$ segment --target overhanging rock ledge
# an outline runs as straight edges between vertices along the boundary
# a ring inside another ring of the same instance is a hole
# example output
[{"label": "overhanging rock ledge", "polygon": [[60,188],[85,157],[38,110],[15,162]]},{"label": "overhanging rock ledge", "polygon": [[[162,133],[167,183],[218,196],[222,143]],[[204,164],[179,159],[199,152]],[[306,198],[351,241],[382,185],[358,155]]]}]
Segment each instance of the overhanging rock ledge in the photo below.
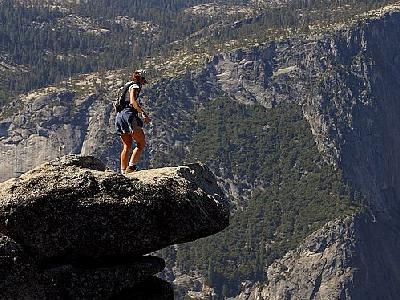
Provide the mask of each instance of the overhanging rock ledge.
[{"label": "overhanging rock ledge", "polygon": [[[24,174],[19,178],[12,179],[0,184],[0,231],[1,237],[0,252],[5,252],[0,264],[4,279],[0,285],[0,296],[23,296],[33,292],[33,298],[60,296],[105,299],[133,286],[163,269],[164,265],[161,259],[141,256],[173,244],[187,242],[216,233],[228,226],[229,220],[228,204],[212,173],[202,164],[139,171],[129,176],[124,176],[107,170],[99,160],[90,156],[69,155],[58,160],[44,164]],[[17,289],[21,276],[34,279],[31,288],[27,282],[24,289]],[[149,272],[137,269],[139,264]],[[106,289],[98,288],[107,281]]]}]

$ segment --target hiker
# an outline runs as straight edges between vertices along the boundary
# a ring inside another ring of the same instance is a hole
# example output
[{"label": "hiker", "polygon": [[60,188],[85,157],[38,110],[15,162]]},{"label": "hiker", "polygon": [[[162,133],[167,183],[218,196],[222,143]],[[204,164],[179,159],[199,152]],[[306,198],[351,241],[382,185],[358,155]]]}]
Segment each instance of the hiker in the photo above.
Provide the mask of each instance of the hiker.
[{"label": "hiker", "polygon": [[[142,70],[137,70],[133,72],[132,81],[127,83],[123,92],[126,95],[121,95],[120,106],[117,110],[117,114],[115,122],[116,129],[120,137],[123,147],[120,156],[121,173],[124,174],[130,173],[136,171],[137,167],[136,167],[145,146],[145,136],[142,128],[143,126],[143,120],[138,116],[139,112],[142,116],[146,124],[151,122],[151,120],[147,113],[142,108],[138,97],[140,93],[143,84],[147,83]],[[136,146],[133,150],[129,160],[129,154],[132,148],[133,140],[136,144]]]}]

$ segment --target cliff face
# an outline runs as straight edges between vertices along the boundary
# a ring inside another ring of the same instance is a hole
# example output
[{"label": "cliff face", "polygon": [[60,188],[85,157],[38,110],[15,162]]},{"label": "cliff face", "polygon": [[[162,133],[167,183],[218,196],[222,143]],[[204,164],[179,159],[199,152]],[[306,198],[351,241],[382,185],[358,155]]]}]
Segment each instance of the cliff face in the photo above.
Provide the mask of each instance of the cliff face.
[{"label": "cliff face", "polygon": [[[105,144],[105,139],[110,132],[110,113],[112,109],[108,94],[94,93],[87,95],[81,95],[76,92],[59,88],[55,88],[50,91],[45,89],[22,97],[20,102],[16,101],[10,108],[11,113],[0,122],[1,144],[1,158],[3,162],[0,170],[0,176],[3,180],[17,176],[45,162],[69,153],[98,153],[110,148],[110,144]],[[115,139],[110,139],[112,143]],[[109,156],[103,154],[102,157]]]},{"label": "cliff face", "polygon": [[356,249],[355,234],[356,229],[352,218],[346,218],[346,219],[330,222],[322,228],[308,237],[297,249],[289,252],[281,259],[273,263],[268,269],[267,275],[269,280],[268,285],[264,286],[260,284],[246,289],[236,299],[240,300],[247,299],[252,300],[263,299],[351,299],[353,295],[352,290],[354,278],[353,260]]},{"label": "cliff face", "polygon": [[312,47],[302,44],[287,52],[285,57],[294,57],[297,52],[305,56],[300,67],[300,76],[304,78],[303,84],[299,85],[298,77],[288,82],[293,95],[290,99],[299,99],[306,117],[310,123],[318,146],[330,163],[341,169],[345,177],[367,199],[367,211],[346,219],[340,219],[313,234],[294,251],[267,268],[267,283],[242,292],[238,299],[397,299],[400,294],[400,279],[398,269],[400,258],[397,254],[400,234],[398,218],[399,210],[399,135],[400,123],[397,116],[400,110],[398,85],[400,80],[399,66],[400,12],[387,12],[382,18],[371,19],[361,26],[342,29],[322,40],[315,41]]},{"label": "cliff face", "polygon": [[[399,173],[400,93],[398,89],[400,78],[400,13],[398,7],[392,6],[354,24],[341,26],[328,33],[292,38],[218,55],[201,69],[178,78],[162,79],[145,90],[146,98],[145,105],[152,113],[157,133],[148,134],[148,147],[144,157],[146,166],[154,164],[161,153],[168,155],[191,138],[195,121],[191,120],[194,112],[206,105],[207,101],[221,95],[228,95],[236,101],[250,105],[256,102],[270,109],[281,102],[293,102],[302,107],[304,116],[309,122],[317,146],[327,162],[340,170],[356,192],[354,197],[365,199],[368,208],[357,215],[335,220],[309,237],[304,243],[268,268],[268,283],[243,292],[238,299],[249,299],[290,298],[335,299],[342,298],[365,299],[396,299],[400,294],[400,257],[396,254],[399,247]],[[1,120],[0,126],[1,173],[3,180],[46,159],[70,152],[89,154],[93,153],[104,158],[110,166],[116,166],[119,145],[112,131],[113,116],[110,104],[111,93],[98,92],[90,96],[80,96],[74,92],[58,90],[52,93],[29,98],[19,112]],[[263,177],[254,182],[249,181],[246,174],[238,174],[230,167],[217,162],[211,167],[221,179],[221,184],[239,203],[246,200],[255,186],[264,186]],[[188,128],[185,132],[176,130],[174,125],[187,122]],[[107,92],[113,89],[111,85],[106,87]]]},{"label": "cliff face", "polygon": [[[263,287],[258,287],[260,299],[336,299],[341,298],[364,299],[396,299],[400,295],[398,266],[400,259],[397,254],[399,235],[398,215],[399,211],[399,128],[398,113],[400,108],[399,97],[400,17],[398,7],[392,7],[352,26],[343,26],[330,34],[299,39],[291,39],[216,57],[209,67],[207,81],[215,82],[220,89],[237,101],[248,104],[259,103],[269,108],[283,101],[293,101],[302,106],[304,115],[309,122],[318,148],[324,155],[327,162],[342,171],[344,176],[355,189],[355,197],[365,198],[368,209],[356,216],[335,221],[340,225],[320,230],[298,248],[268,268],[267,273],[268,283]],[[331,241],[324,241],[322,249],[319,243],[327,236],[331,237]],[[248,292],[241,295],[238,299],[247,299]]]}]

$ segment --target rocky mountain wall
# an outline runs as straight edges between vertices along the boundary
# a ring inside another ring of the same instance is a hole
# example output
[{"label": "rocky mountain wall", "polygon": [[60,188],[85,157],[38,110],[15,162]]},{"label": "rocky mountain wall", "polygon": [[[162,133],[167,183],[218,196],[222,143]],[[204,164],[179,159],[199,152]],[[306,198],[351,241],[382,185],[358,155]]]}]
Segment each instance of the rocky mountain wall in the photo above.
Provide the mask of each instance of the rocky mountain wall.
[{"label": "rocky mountain wall", "polygon": [[[400,123],[397,116],[400,108],[399,86],[400,28],[400,13],[398,11],[385,14],[384,18],[373,19],[356,28],[343,29],[316,45],[309,57],[318,58],[307,62],[307,71],[315,72],[311,65],[319,61],[324,62],[320,72],[316,72],[309,92],[302,100],[304,113],[311,125],[318,146],[326,155],[327,160],[339,168],[355,189],[365,197],[367,209],[354,217],[336,220],[337,227],[323,228],[312,235],[294,251],[269,266],[267,270],[267,283],[262,286],[256,286],[242,293],[237,299],[397,299],[400,294],[399,258],[398,252],[400,235],[398,217],[400,205],[398,196],[399,182],[399,135]],[[326,236],[331,236],[333,241],[320,243]],[[348,226],[349,231],[341,226]]]},{"label": "rocky mountain wall", "polygon": [[[381,298],[394,299],[399,295],[400,278],[397,271],[400,262],[397,256],[399,233],[398,215],[399,211],[399,143],[400,124],[397,117],[399,112],[400,22],[400,10],[396,5],[365,20],[349,25],[344,24],[325,33],[304,35],[217,55],[202,68],[178,77],[161,79],[145,89],[145,105],[153,115],[153,124],[148,129],[148,145],[142,166],[151,166],[157,153],[169,153],[190,139],[196,124],[192,114],[216,97],[226,95],[238,102],[250,105],[257,103],[269,109],[286,100],[300,105],[315,137],[315,143],[327,162],[341,170],[355,192],[354,197],[366,200],[367,208],[358,216],[343,220],[337,220],[335,224],[349,224],[350,232],[338,225],[331,228],[332,242],[324,249],[333,253],[316,273],[311,265],[321,259],[318,250],[314,260],[295,260],[293,255],[303,255],[305,244],[314,242],[312,238],[268,269],[269,284],[257,288],[265,295],[280,288],[279,299],[289,297],[300,299],[307,293],[307,297],[336,299],[340,298],[369,299]],[[16,175],[45,160],[70,152],[99,155],[111,167],[117,169],[119,142],[113,132],[113,116],[110,103],[114,86],[110,85],[93,95],[81,95],[71,91],[58,90],[49,94],[39,95],[24,100],[21,109],[0,120],[0,178],[5,179]],[[211,167],[231,195],[244,201],[250,196],[254,186],[261,187],[266,183],[260,178],[251,183],[245,174],[237,174],[229,167],[217,162]],[[290,261],[297,270],[311,270],[306,284],[301,273],[282,275],[275,265]],[[323,289],[336,277],[335,286],[328,296]],[[175,124],[188,123],[186,131],[177,130]],[[314,237],[322,238],[328,231],[316,231]],[[307,292],[302,288],[309,283],[313,288]],[[332,247],[343,249],[339,254]],[[342,239],[345,231],[348,238]],[[337,265],[338,260],[346,263]],[[337,271],[342,274],[336,278]]]}]

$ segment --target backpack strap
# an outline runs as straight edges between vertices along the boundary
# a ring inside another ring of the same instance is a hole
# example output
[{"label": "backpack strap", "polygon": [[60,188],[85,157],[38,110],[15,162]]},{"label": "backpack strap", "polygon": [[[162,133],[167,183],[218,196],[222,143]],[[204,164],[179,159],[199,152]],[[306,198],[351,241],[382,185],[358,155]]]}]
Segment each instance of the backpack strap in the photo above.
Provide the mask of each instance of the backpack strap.
[{"label": "backpack strap", "polygon": [[126,101],[126,95],[133,84],[135,84],[139,87],[137,96],[139,96],[140,93],[142,88],[142,84],[139,82],[134,81],[130,81],[125,84],[118,97],[118,99],[116,103],[114,105],[115,110],[118,112],[122,111],[122,110],[128,106],[129,106],[129,101]]},{"label": "backpack strap", "polygon": [[126,95],[132,85],[136,83],[135,82],[131,82],[133,81],[126,83],[121,94],[120,99],[121,102],[125,102]]},{"label": "backpack strap", "polygon": [[142,84],[138,81],[133,81],[132,84],[136,84],[139,88],[138,87],[138,92],[137,96],[139,96],[140,93],[142,88]]},{"label": "backpack strap", "polygon": [[121,98],[125,99],[126,94],[129,90],[132,85],[136,84],[139,88],[138,87],[138,92],[137,96],[139,96],[140,93],[142,88],[142,84],[140,82],[134,81],[130,81],[132,82],[129,82],[125,85],[123,93],[123,97]]}]

